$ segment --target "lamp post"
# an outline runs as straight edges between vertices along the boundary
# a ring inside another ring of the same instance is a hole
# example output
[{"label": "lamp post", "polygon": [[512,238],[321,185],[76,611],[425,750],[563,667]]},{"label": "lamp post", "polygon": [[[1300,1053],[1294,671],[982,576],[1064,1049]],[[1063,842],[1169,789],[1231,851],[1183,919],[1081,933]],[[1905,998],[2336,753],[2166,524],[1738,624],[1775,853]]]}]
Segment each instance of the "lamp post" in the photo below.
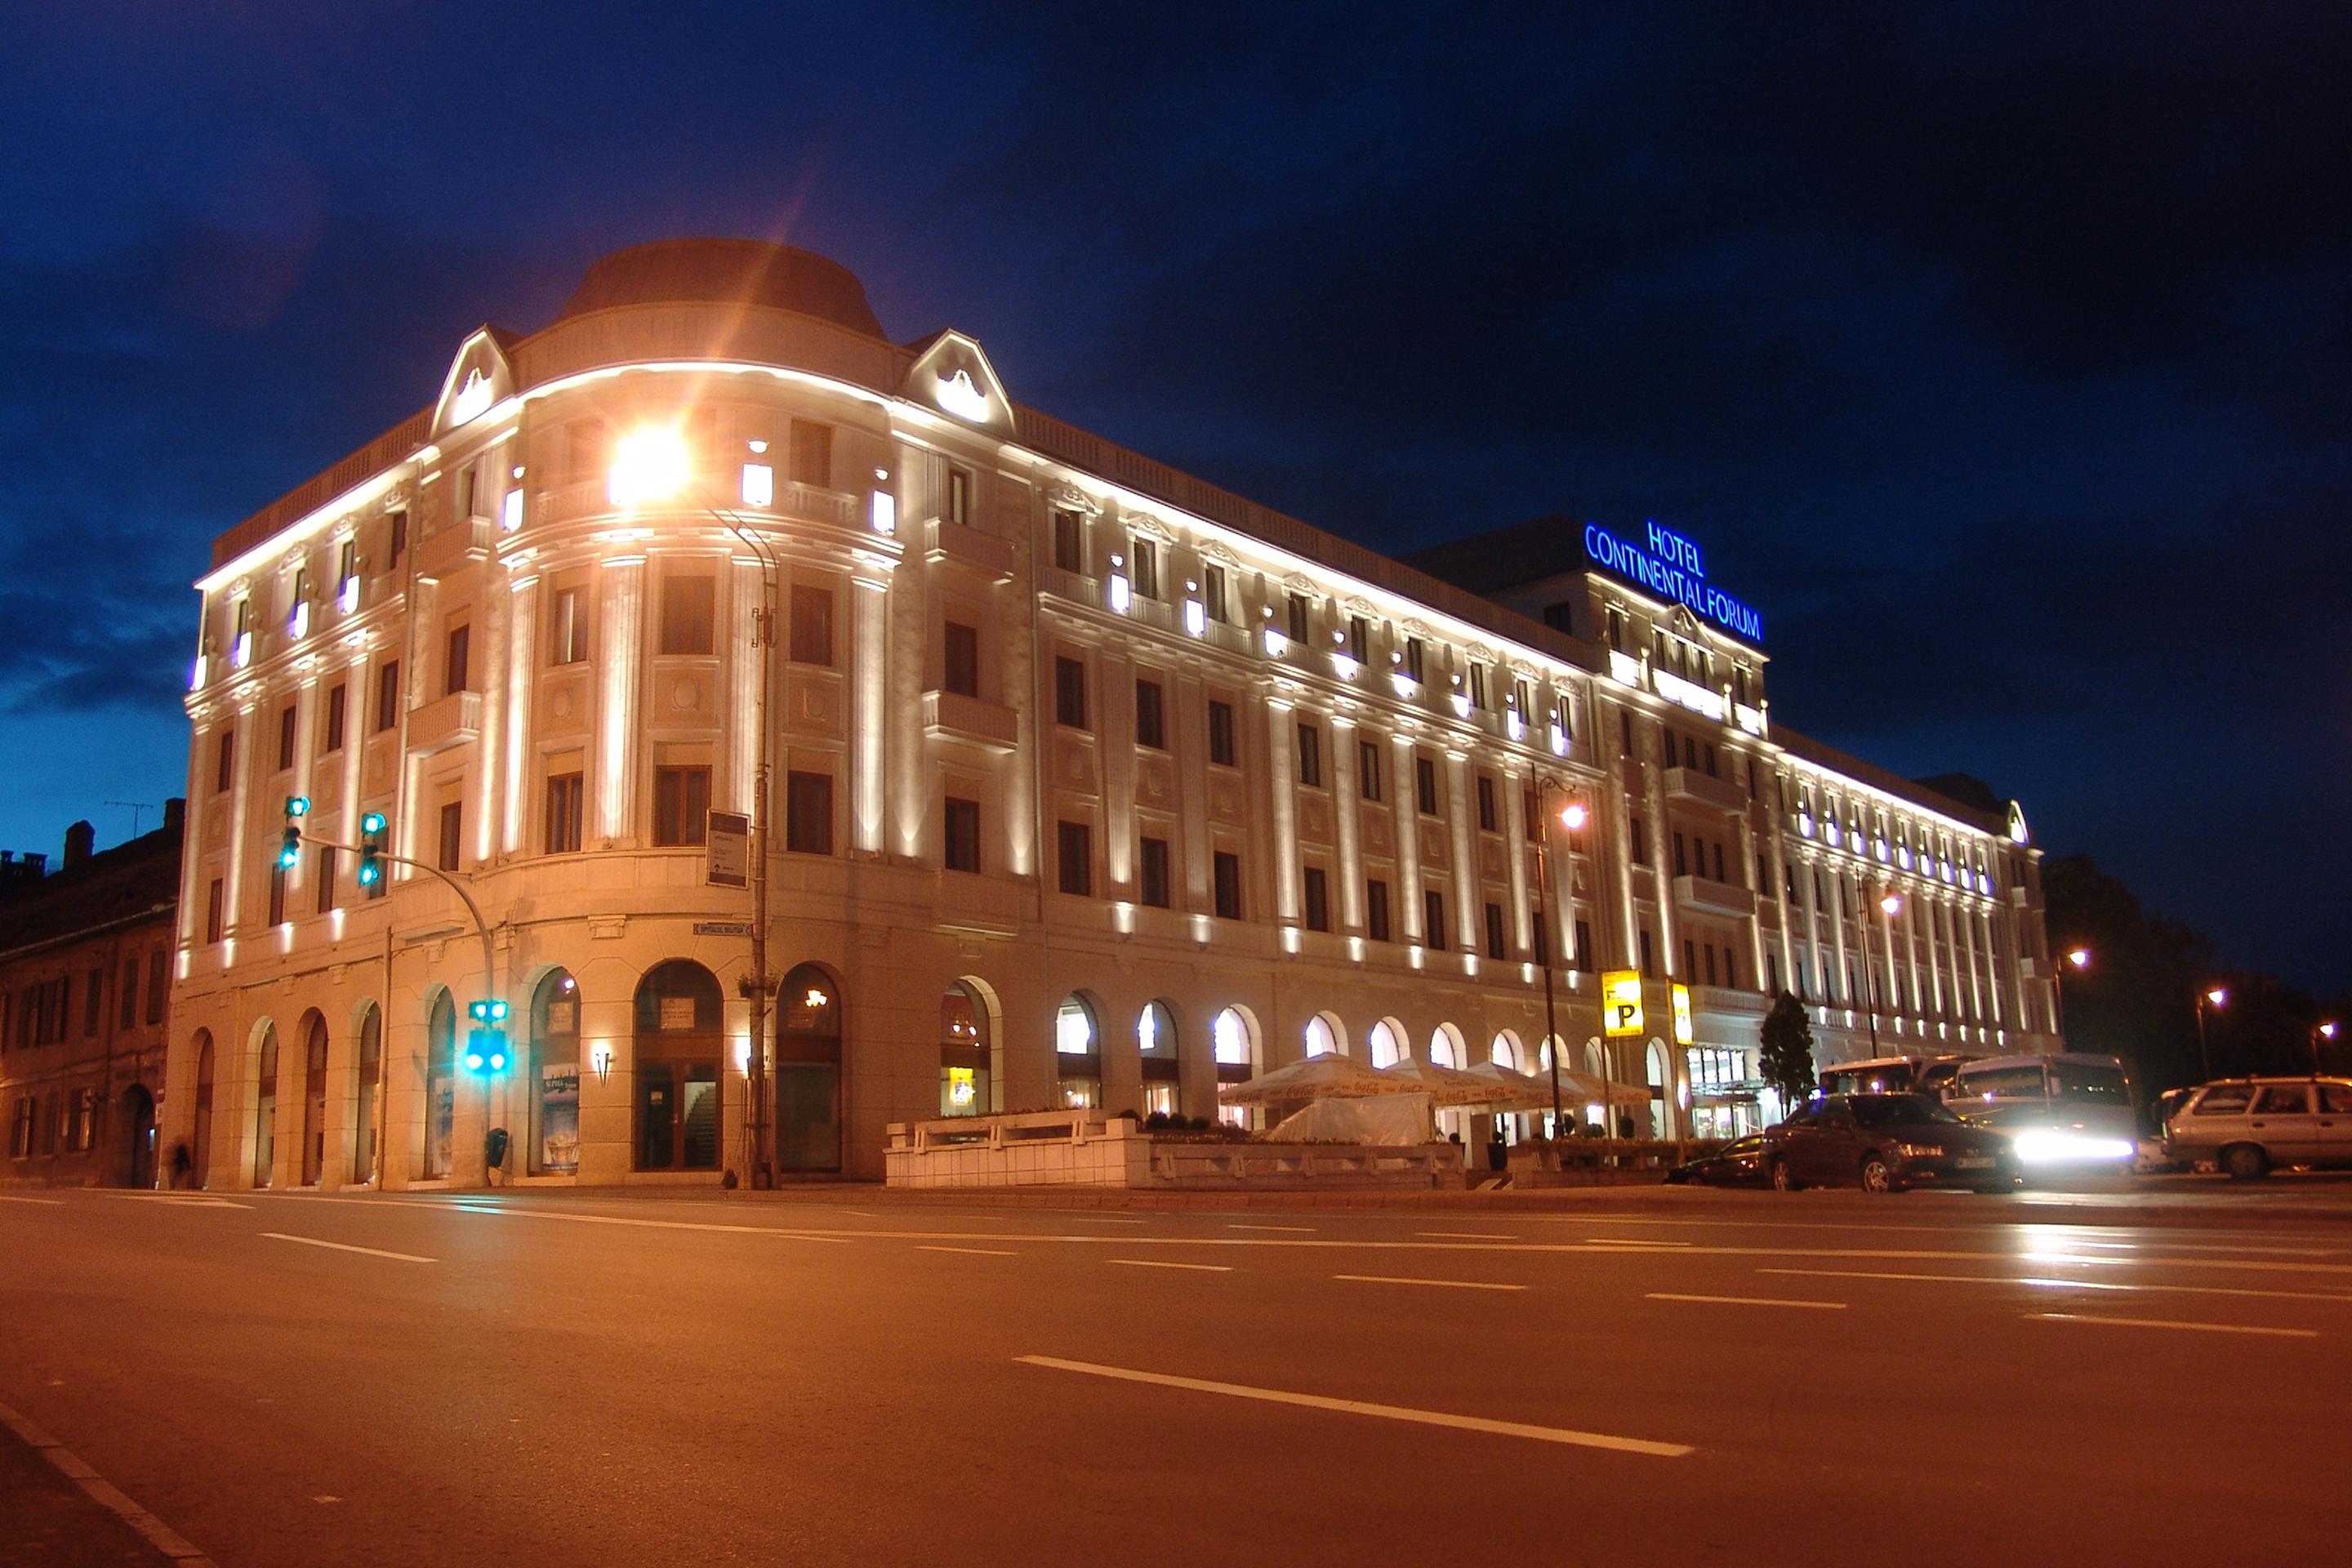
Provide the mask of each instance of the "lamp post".
[{"label": "lamp post", "polygon": [[2321,1052],[2323,1040],[2332,1041],[2336,1037],[2338,1025],[2331,1019],[2317,1024],[2313,1030],[2312,1044],[2315,1077],[2319,1075],[2323,1070]]},{"label": "lamp post", "polygon": [[1547,792],[1557,790],[1566,798],[1559,815],[1562,826],[1571,833],[1580,832],[1588,821],[1587,808],[1556,780],[1539,776],[1537,786],[1538,845],[1537,930],[1542,958],[1544,994],[1552,1103],[1552,1129],[1555,1141],[1561,1135],[1562,1113],[1559,1058],[1565,1046],[1558,1032],[1552,969],[1555,957],[1549,918],[1549,846],[1550,816],[1544,807]]},{"label": "lamp post", "polygon": [[[1864,910],[1862,926],[1864,963],[1868,982],[1868,1019],[1873,1058],[1877,1057],[1880,1048],[1876,1016],[1879,1005],[1875,971],[1870,955],[1868,910]],[[1891,921],[1903,906],[1900,896],[1889,890],[1877,900],[1877,907],[1889,918],[1890,925],[1887,942],[1890,963],[1893,956]]]},{"label": "lamp post", "polygon": [[767,543],[751,533],[737,514],[709,503],[698,494],[689,451],[675,428],[649,427],[625,435],[616,445],[608,494],[624,510],[679,497],[727,529],[752,552],[761,570],[762,603],[754,616],[751,643],[759,665],[754,777],[750,849],[750,876],[753,911],[750,939],[751,974],[748,983],[751,1041],[745,1062],[749,1186],[772,1188],[774,1175],[768,1140],[767,1002],[775,987],[768,966],[768,886],[771,780],[769,721],[776,638],[778,562]]},{"label": "lamp post", "polygon": [[2062,963],[2053,969],[2053,1027],[2063,1042],[2063,982],[2067,970],[2084,971],[2088,968],[2092,960],[2092,951],[2086,947],[2078,946],[2069,950],[2063,954]]},{"label": "lamp post", "polygon": [[2195,1003],[2200,1057],[2204,1080],[2210,1082],[2212,1076],[2207,1034],[2206,1015],[2209,1006],[2218,1009],[2227,1004],[2227,988],[2217,986],[2199,993]]}]

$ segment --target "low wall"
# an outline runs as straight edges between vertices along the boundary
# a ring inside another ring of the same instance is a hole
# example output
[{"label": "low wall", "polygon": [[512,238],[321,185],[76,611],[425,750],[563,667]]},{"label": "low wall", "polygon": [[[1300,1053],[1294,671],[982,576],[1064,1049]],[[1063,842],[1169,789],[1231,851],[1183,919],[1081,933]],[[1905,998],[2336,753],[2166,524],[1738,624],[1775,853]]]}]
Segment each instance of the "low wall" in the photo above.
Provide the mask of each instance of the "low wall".
[{"label": "low wall", "polygon": [[1096,1110],[931,1120],[887,1126],[886,1184],[908,1188],[1007,1187],[1061,1185],[1167,1190],[1330,1190],[1460,1186],[1463,1149],[1451,1143],[1386,1146],[1199,1140],[1149,1132],[1127,1117],[1107,1117]]}]

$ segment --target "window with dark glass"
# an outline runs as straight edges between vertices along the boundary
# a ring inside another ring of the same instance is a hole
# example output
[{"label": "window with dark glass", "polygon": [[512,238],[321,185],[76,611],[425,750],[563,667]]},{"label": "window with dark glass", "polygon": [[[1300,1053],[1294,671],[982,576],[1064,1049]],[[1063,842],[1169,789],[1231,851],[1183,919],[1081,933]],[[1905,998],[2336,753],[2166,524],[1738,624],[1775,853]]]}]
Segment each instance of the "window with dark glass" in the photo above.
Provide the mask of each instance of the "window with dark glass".
[{"label": "window with dark glass", "polygon": [[290,769],[294,763],[298,710],[296,705],[289,703],[281,708],[278,714],[278,739],[277,768],[279,772]]},{"label": "window with dark glass", "polygon": [[205,929],[205,942],[215,944],[223,939],[225,914],[225,884],[221,879],[212,879],[208,887]]},{"label": "window with dark glass", "polygon": [[1213,880],[1215,915],[1222,919],[1238,920],[1244,918],[1240,857],[1234,852],[1215,851],[1213,857]]},{"label": "window with dark glass", "polygon": [[976,626],[949,620],[944,627],[944,690],[953,694],[976,698],[979,694],[979,635]]},{"label": "window with dark glass", "polygon": [[436,864],[441,870],[453,871],[461,868],[463,806],[462,802],[454,800],[442,805],[438,817],[438,838]]},{"label": "window with dark glass", "polygon": [[1416,756],[1414,763],[1417,808],[1422,815],[1435,816],[1439,811],[1435,772],[1433,760],[1425,756]]},{"label": "window with dark glass", "polygon": [[658,652],[665,655],[709,655],[714,650],[715,601],[715,578],[709,575],[673,573],[663,575]]},{"label": "window with dark glass", "polygon": [[597,418],[583,418],[570,422],[565,427],[567,483],[575,483],[604,479],[606,458],[606,435],[604,420]]},{"label": "window with dark glass", "polygon": [[1064,821],[1058,823],[1056,838],[1057,886],[1062,893],[1082,896],[1091,896],[1091,831],[1088,824]]},{"label": "window with dark glass", "polygon": [[1678,876],[1686,874],[1688,869],[1686,862],[1685,836],[1678,830],[1673,833],[1673,857],[1675,872]]},{"label": "window with dark glass", "polygon": [[949,468],[947,476],[947,496],[946,521],[960,525],[968,525],[971,521],[972,500],[972,477],[968,471],[958,468]]},{"label": "window with dark glass", "polygon": [[945,800],[943,863],[946,869],[972,873],[980,872],[981,820],[979,801],[950,796]]},{"label": "window with dark glass", "polygon": [[1654,976],[1655,972],[1652,936],[1648,930],[1644,929],[1639,931],[1639,965],[1641,973],[1645,976]]},{"label": "window with dark glass", "polygon": [[1076,574],[1084,573],[1083,524],[1081,514],[1073,510],[1057,509],[1053,515],[1054,563],[1058,569]]},{"label": "window with dark glass", "polygon": [[215,747],[214,787],[216,793],[228,791],[233,782],[235,750],[235,732],[233,727],[221,730],[216,737]]},{"label": "window with dark glass", "polygon": [[397,660],[382,665],[378,672],[376,698],[375,729],[379,733],[394,729],[399,721],[400,682],[399,679],[400,668]]},{"label": "window with dark glass", "polygon": [[1424,891],[1424,938],[1426,945],[1433,950],[1444,950],[1447,944],[1444,925],[1444,900],[1442,890],[1433,889]]},{"label": "window with dark glass", "polygon": [[1154,749],[1165,749],[1165,730],[1163,689],[1158,681],[1139,678],[1136,683],[1136,720],[1137,743],[1140,746]]},{"label": "window with dark glass", "polygon": [[1502,961],[1507,955],[1503,910],[1499,904],[1489,902],[1484,905],[1486,955],[1491,959]]},{"label": "window with dark glass", "polygon": [[546,787],[545,852],[551,854],[578,852],[582,847],[584,794],[584,774],[577,771],[548,776]]},{"label": "window with dark glass", "polygon": [[1579,919],[1574,924],[1575,952],[1573,955],[1573,966],[1580,972],[1590,973],[1595,969],[1595,962],[1589,922]]},{"label": "window with dark glass", "polygon": [[561,666],[583,661],[586,657],[583,589],[566,587],[554,591],[551,621],[551,663]]},{"label": "window with dark glass", "polygon": [[1631,712],[1622,708],[1619,711],[1621,736],[1621,756],[1631,757],[1633,753],[1633,742]]},{"label": "window with dark glass", "polygon": [[1348,654],[1360,664],[1368,659],[1370,640],[1368,620],[1360,615],[1351,615],[1348,620]]},{"label": "window with dark glass", "polygon": [[1297,725],[1297,740],[1299,783],[1305,786],[1320,787],[1323,782],[1322,773],[1319,728],[1310,723],[1301,722]]},{"label": "window with dark glass", "polygon": [[1130,585],[1135,596],[1152,599],[1160,598],[1158,547],[1153,541],[1133,536],[1130,540]]},{"label": "window with dark glass", "polygon": [[387,570],[396,568],[404,553],[407,541],[408,515],[404,509],[389,513],[387,521]]},{"label": "window with dark glass", "polygon": [[1382,797],[1381,749],[1377,742],[1363,740],[1359,742],[1359,776],[1360,796],[1365,801],[1378,803]]},{"label": "window with dark glass", "polygon": [[1321,868],[1310,867],[1304,870],[1304,919],[1307,929],[1318,931],[1328,931],[1329,921],[1326,872]]},{"label": "window with dark glass", "polygon": [[317,847],[314,857],[314,875],[317,885],[315,912],[324,915],[336,907],[337,850],[330,845]]},{"label": "window with dark glass", "polygon": [[139,969],[137,958],[133,955],[124,959],[118,987],[118,1028],[128,1029],[134,1026],[137,1019],[136,1003]]},{"label": "window with dark glass", "polygon": [[1714,879],[1718,882],[1727,881],[1724,847],[1719,841],[1711,846]]},{"label": "window with dark glass", "polygon": [[1148,907],[1167,908],[1170,904],[1170,856],[1168,840],[1146,836],[1139,842],[1139,900]]},{"label": "window with dark glass", "polygon": [[1484,710],[1488,707],[1487,679],[1487,668],[1486,665],[1473,663],[1469,671],[1469,697],[1474,709]]},{"label": "window with dark glass", "polygon": [[834,612],[835,595],[829,588],[797,584],[791,591],[790,659],[795,663],[831,667],[835,661]]},{"label": "window with dark glass", "polygon": [[1208,704],[1208,728],[1209,759],[1213,763],[1229,766],[1235,765],[1234,710],[1230,703],[1213,700]]},{"label": "window with dark glass", "polygon": [[1478,827],[1483,831],[1492,832],[1498,831],[1498,814],[1495,784],[1491,776],[1481,773],[1476,780],[1476,808]]},{"label": "window with dark glass", "polygon": [[1204,565],[1202,576],[1202,600],[1205,616],[1210,620],[1223,622],[1228,618],[1225,567],[1214,563]]},{"label": "window with dark glass", "polygon": [[1404,667],[1406,674],[1416,683],[1424,679],[1424,640],[1416,637],[1411,637],[1406,639]]},{"label": "window with dark glass", "polygon": [[698,846],[706,842],[710,795],[710,769],[707,766],[668,766],[655,769],[655,786],[653,843],[659,847]]},{"label": "window with dark glass", "polygon": [[785,848],[791,852],[826,856],[834,854],[834,780],[830,773],[794,771],[787,772]]},{"label": "window with dark glass", "polygon": [[1367,931],[1371,940],[1385,942],[1391,941],[1389,889],[1385,880],[1372,879],[1366,881],[1366,900]]},{"label": "window with dark glass", "polygon": [[793,418],[789,426],[789,477],[793,481],[830,489],[833,483],[833,427],[824,424]]},{"label": "window with dark glass", "polygon": [[1694,942],[1686,937],[1684,941],[1684,963],[1682,972],[1686,983],[1696,982],[1697,964]]},{"label": "window with dark glass", "polygon": [[325,753],[331,753],[340,750],[344,743],[347,717],[347,682],[338,681],[327,693],[325,722],[322,728],[320,750]]},{"label": "window with dark glass", "polygon": [[1293,642],[1303,644],[1307,640],[1309,623],[1309,605],[1306,595],[1293,592],[1286,595],[1287,635]]},{"label": "window with dark glass", "polygon": [[1085,666],[1081,660],[1058,656],[1055,661],[1056,722],[1066,726],[1085,730],[1087,724]]},{"label": "window with dark glass", "polygon": [[1643,823],[1639,817],[1631,817],[1629,821],[1629,836],[1632,859],[1634,864],[1644,866],[1649,864]]},{"label": "window with dark glass", "polygon": [[445,662],[445,694],[471,690],[469,663],[470,627],[462,624],[450,628],[446,635]]}]

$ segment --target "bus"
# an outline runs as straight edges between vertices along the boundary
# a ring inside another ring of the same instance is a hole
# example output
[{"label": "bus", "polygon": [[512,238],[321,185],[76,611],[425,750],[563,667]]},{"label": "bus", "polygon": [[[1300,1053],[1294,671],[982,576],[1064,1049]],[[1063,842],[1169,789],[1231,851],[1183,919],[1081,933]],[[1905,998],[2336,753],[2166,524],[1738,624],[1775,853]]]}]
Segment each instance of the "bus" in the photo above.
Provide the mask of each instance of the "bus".
[{"label": "bus", "polygon": [[1915,1055],[1903,1055],[1843,1063],[1822,1068],[1818,1075],[1820,1094],[1922,1092],[1932,1099],[1947,1096],[1954,1075],[1969,1058],[1955,1054],[1929,1058]]},{"label": "bus", "polygon": [[2067,1052],[1977,1059],[1960,1064],[1944,1095],[1950,1109],[1966,1120],[2011,1133],[2021,1161],[2029,1166],[2130,1169],[2137,1156],[2138,1123],[2129,1078],[2119,1058],[2112,1056]]}]

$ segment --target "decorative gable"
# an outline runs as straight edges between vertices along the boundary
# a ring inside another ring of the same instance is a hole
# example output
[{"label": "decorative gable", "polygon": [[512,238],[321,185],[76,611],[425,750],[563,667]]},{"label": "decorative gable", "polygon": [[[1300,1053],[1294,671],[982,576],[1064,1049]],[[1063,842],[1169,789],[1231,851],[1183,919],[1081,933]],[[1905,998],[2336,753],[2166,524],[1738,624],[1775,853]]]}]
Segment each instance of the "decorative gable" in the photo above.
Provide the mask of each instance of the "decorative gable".
[{"label": "decorative gable", "polygon": [[1006,438],[1015,435],[1011,403],[983,351],[974,340],[950,329],[935,335],[919,350],[901,391],[913,401],[937,409],[953,418]]},{"label": "decorative gable", "polygon": [[486,325],[467,337],[449,370],[434,413],[433,430],[436,437],[468,424],[508,397],[513,391],[514,379],[511,368],[497,333]]}]

